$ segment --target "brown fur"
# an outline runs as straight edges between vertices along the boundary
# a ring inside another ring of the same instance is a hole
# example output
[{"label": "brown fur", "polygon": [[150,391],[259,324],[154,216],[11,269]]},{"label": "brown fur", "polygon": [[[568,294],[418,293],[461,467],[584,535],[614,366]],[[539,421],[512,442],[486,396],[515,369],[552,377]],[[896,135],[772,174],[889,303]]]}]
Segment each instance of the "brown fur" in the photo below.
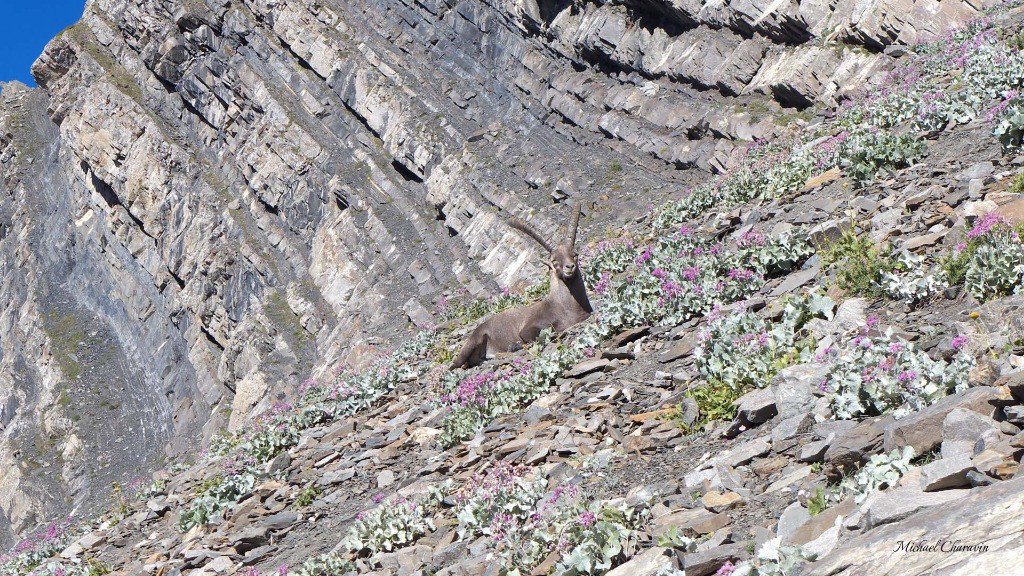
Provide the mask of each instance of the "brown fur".
[{"label": "brown fur", "polygon": [[524,307],[503,311],[482,322],[470,335],[453,362],[452,368],[468,368],[479,364],[487,358],[499,353],[515,351],[534,341],[543,330],[550,328],[557,334],[586,319],[593,311],[588,298],[575,246],[581,207],[577,204],[574,216],[568,226],[562,242],[554,247],[538,232],[521,220],[513,220],[511,226],[522,231],[534,239],[550,253],[548,262],[550,286],[548,295],[542,300]]}]

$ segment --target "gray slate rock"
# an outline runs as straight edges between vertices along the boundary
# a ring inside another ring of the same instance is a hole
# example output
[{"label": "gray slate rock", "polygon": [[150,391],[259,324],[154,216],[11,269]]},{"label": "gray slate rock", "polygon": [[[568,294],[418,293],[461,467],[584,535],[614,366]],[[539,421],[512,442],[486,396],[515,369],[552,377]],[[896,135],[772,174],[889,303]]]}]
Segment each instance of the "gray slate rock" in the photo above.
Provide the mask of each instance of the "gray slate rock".
[{"label": "gray slate rock", "polygon": [[883,447],[886,453],[903,446],[912,446],[917,454],[921,454],[938,448],[943,440],[943,424],[947,415],[956,408],[964,408],[992,418],[1003,401],[996,388],[984,386],[970,389],[962,393],[945,397],[920,411],[909,415],[891,424],[885,431]]},{"label": "gray slate rock", "polygon": [[815,392],[827,373],[827,367],[814,363],[808,363],[784,368],[771,380],[770,387],[774,394],[777,411],[779,416],[784,419],[809,412],[816,399]]},{"label": "gray slate rock", "polygon": [[810,512],[798,502],[793,502],[784,510],[778,521],[776,528],[776,534],[781,540],[784,543],[788,542],[793,533],[811,519]]},{"label": "gray slate rock", "polygon": [[684,569],[687,576],[707,576],[714,573],[726,562],[736,563],[748,557],[746,543],[737,543],[724,545],[705,551],[686,554],[684,558]]},{"label": "gray slate rock", "polygon": [[635,556],[628,561],[606,573],[606,576],[653,576],[663,569],[674,569],[678,566],[675,557],[670,548],[654,547]]},{"label": "gray slate rock", "polygon": [[943,459],[959,455],[973,456],[975,452],[975,447],[979,439],[997,439],[1000,435],[998,424],[990,418],[971,410],[961,408],[957,408],[950,411],[946,416],[943,422],[941,452]]},{"label": "gray slate rock", "polygon": [[[911,574],[971,575],[976,574],[1009,574],[1008,568],[1018,565],[1024,550],[1024,502],[1020,501],[1024,488],[1024,476],[981,489],[923,494],[929,499],[950,495],[944,502],[955,502],[955,513],[951,513],[951,506],[937,505],[917,513],[900,522],[865,532],[844,542],[826,558],[797,568],[796,575],[827,574],[838,576],[870,575],[875,576],[904,576]],[[949,553],[910,553],[896,548],[899,542],[921,541],[928,545],[941,545],[941,541],[988,547],[986,552],[968,551]]]},{"label": "gray slate rock", "polygon": [[967,473],[975,469],[969,456],[961,454],[948,458],[942,458],[925,465],[921,470],[921,486],[924,492],[929,492],[965,486],[969,484]]},{"label": "gray slate rock", "polygon": [[949,490],[938,492],[924,492],[916,486],[904,486],[880,495],[873,500],[865,512],[865,528],[871,528],[902,520],[926,508],[948,504],[964,497],[968,494],[970,490]]},{"label": "gray slate rock", "polygon": [[829,465],[829,477],[841,476],[859,468],[871,455],[880,451],[883,443],[883,436],[886,430],[895,420],[890,416],[886,416],[862,421],[846,431],[839,434],[826,451],[824,458]]},{"label": "gray slate rock", "polygon": [[1024,424],[1024,406],[1019,405],[1017,406],[1012,406],[1004,408],[1004,412],[1008,421],[1016,425]]},{"label": "gray slate rock", "polygon": [[764,423],[777,414],[775,397],[773,391],[769,388],[754,390],[746,394],[737,400],[738,405],[737,420],[746,425],[755,425]]},{"label": "gray slate rock", "polygon": [[728,465],[734,467],[748,463],[755,458],[768,453],[771,447],[768,443],[760,439],[755,439],[743,443],[716,457],[716,462]]}]

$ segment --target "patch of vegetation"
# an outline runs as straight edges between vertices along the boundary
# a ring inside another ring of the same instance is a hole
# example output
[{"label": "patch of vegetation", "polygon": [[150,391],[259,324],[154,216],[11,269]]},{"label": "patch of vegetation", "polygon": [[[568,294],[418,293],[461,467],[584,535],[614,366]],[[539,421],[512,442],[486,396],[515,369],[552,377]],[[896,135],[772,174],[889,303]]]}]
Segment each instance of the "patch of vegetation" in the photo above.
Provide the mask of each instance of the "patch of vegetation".
[{"label": "patch of vegetation", "polygon": [[66,410],[71,404],[71,397],[66,388],[62,388],[59,393],[57,399],[57,405]]},{"label": "patch of vegetation", "polygon": [[1008,192],[1019,195],[1024,195],[1024,169],[1011,181]]},{"label": "patch of vegetation", "polygon": [[966,250],[958,251],[953,250],[944,254],[939,261],[939,266],[943,273],[946,280],[950,286],[962,285],[965,281],[968,268],[973,251]]},{"label": "patch of vegetation", "polygon": [[746,105],[742,111],[750,115],[750,120],[753,124],[758,122],[767,115],[770,114],[771,110],[764,99],[758,99]]},{"label": "patch of vegetation", "polygon": [[911,465],[918,467],[924,466],[940,458],[940,450],[935,449],[913,457],[910,461]]},{"label": "patch of vegetation", "polygon": [[885,294],[879,282],[882,274],[893,269],[895,265],[895,261],[888,251],[875,245],[867,235],[858,236],[850,225],[838,240],[819,251],[822,261],[833,274],[832,282],[848,293],[859,296],[880,297]]},{"label": "patch of vegetation", "polygon": [[66,29],[66,34],[72,37],[77,44],[105,71],[110,82],[120,91],[140,104],[143,102],[142,90],[132,74],[104,47],[97,42],[95,36],[86,24],[80,22]]},{"label": "patch of vegetation", "polygon": [[307,345],[313,337],[302,325],[299,317],[291,308],[282,292],[274,289],[266,299],[265,312],[276,327],[289,337],[291,343],[301,348]]},{"label": "patch of vegetation", "polygon": [[815,516],[819,514],[829,507],[829,502],[824,489],[825,488],[819,487],[815,489],[815,495],[807,501],[807,505],[808,511],[811,516]]},{"label": "patch of vegetation", "polygon": [[320,494],[320,490],[311,485],[304,488],[295,499],[294,508],[298,509],[310,506]]},{"label": "patch of vegetation", "polygon": [[687,394],[697,402],[699,413],[698,419],[690,431],[706,429],[715,422],[731,421],[736,415],[737,409],[735,401],[749,390],[742,387],[735,388],[721,381],[714,380],[704,385],[694,388]]},{"label": "patch of vegetation", "polygon": [[66,380],[77,380],[81,376],[83,369],[81,364],[76,355],[80,343],[86,340],[86,334],[82,324],[76,315],[69,313],[61,314],[44,314],[43,321],[43,328],[50,342],[52,355],[57,362],[60,370]]}]

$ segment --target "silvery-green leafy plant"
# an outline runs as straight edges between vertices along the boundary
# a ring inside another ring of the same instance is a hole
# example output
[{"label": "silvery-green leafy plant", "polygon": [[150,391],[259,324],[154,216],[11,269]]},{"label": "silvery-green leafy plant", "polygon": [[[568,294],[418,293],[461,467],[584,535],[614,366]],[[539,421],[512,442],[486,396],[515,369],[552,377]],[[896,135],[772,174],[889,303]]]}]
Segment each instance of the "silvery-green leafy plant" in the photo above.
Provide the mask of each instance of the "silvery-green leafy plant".
[{"label": "silvery-green leafy plant", "polygon": [[845,479],[839,484],[837,501],[852,495],[856,503],[861,503],[869,494],[882,489],[895,486],[896,482],[912,467],[910,461],[915,455],[913,447],[906,446],[901,449],[897,448],[888,454],[878,454],[872,455],[867,463],[852,476]]},{"label": "silvery-green leafy plant", "polygon": [[967,255],[967,264],[964,282],[966,290],[979,300],[983,301],[994,297],[1018,292],[1024,278],[1024,248],[1018,231],[1010,226],[1004,218],[993,212],[979,218],[967,235],[966,241],[954,248],[957,251]]},{"label": "silvery-green leafy plant", "polygon": [[560,558],[553,568],[553,573],[587,575],[604,573],[621,562],[638,548],[641,528],[647,523],[650,512],[646,507],[632,507],[621,502],[613,504],[588,501],[578,495],[556,492],[551,497],[544,499],[536,514],[532,516],[516,530],[510,531],[497,551],[502,567],[498,574],[505,576],[527,576],[552,552],[558,553]]},{"label": "silvery-green leafy plant", "polygon": [[347,558],[337,552],[330,552],[316,556],[305,561],[298,567],[288,571],[287,576],[343,576],[343,575],[356,572],[356,566]]},{"label": "silvery-green leafy plant", "polygon": [[568,342],[551,346],[549,350],[528,361],[517,361],[511,366],[499,372],[478,371],[460,379],[458,373],[444,377],[436,403],[451,408],[441,424],[442,433],[439,437],[440,445],[447,447],[470,437],[493,418],[520,410],[547,391],[551,384],[565,370],[583,358],[585,349],[577,338]]},{"label": "silvery-green leafy plant", "polygon": [[947,285],[942,271],[935,266],[927,266],[925,256],[913,254],[907,251],[902,251],[896,258],[897,268],[890,272],[883,272],[880,279],[880,283],[884,291],[894,299],[900,300],[909,305],[914,305],[924,301],[945,289]]},{"label": "silvery-green leafy plant", "polygon": [[1019,90],[1012,90],[1006,94],[1006,98],[991,112],[995,119],[995,126],[993,132],[1000,140],[1005,148],[1020,148],[1024,137],[1024,98],[1021,99]]},{"label": "silvery-green leafy plant", "polygon": [[755,559],[742,562],[734,566],[729,565],[725,571],[720,570],[718,574],[733,576],[786,576],[792,573],[797,564],[806,561],[812,561],[816,559],[816,555],[798,546],[787,546],[781,544],[781,539],[777,537],[765,542],[758,551]]},{"label": "silvery-green leafy plant", "polygon": [[256,476],[249,471],[243,471],[236,473],[231,473],[213,482],[195,496],[189,509],[180,516],[176,525],[179,531],[184,532],[197,525],[207,523],[215,516],[233,505],[242,495],[250,493],[256,484]]},{"label": "silvery-green leafy plant", "polygon": [[66,521],[51,523],[45,529],[37,531],[20,541],[10,552],[0,555],[0,576],[16,576],[30,573],[43,562],[63,550],[82,534],[81,528],[74,526],[69,517]]},{"label": "silvery-green leafy plant", "polygon": [[833,413],[839,419],[849,419],[864,416],[892,413],[897,417],[919,410],[951,392],[966,389],[969,373],[975,361],[964,349],[958,350],[950,362],[931,359],[926,353],[916,350],[912,343],[894,339],[891,330],[882,335],[871,336],[866,328],[863,333],[847,343],[841,350],[831,350],[820,357],[829,361],[829,372],[821,387],[829,393]]},{"label": "silvery-green leafy plant", "polygon": [[835,304],[828,298],[813,292],[801,297],[791,297],[784,300],[782,317],[777,321],[771,321],[758,314],[741,309],[731,314],[711,313],[707,326],[697,334],[700,341],[694,352],[697,367],[705,379],[724,383],[737,390],[749,387],[764,387],[775,373],[786,365],[808,361],[814,349],[813,339],[801,335],[801,329],[808,320],[815,317],[830,319]]},{"label": "silvery-green leafy plant", "polygon": [[458,537],[486,535],[499,541],[503,540],[509,531],[525,522],[536,512],[536,506],[545,494],[547,483],[535,470],[522,466],[516,466],[503,462],[497,462],[483,473],[474,474],[454,495],[456,503],[455,514],[458,521]]},{"label": "silvery-green leafy plant", "polygon": [[656,542],[659,547],[672,548],[684,552],[695,552],[697,548],[697,541],[692,538],[686,536],[678,526],[671,526],[660,535],[659,535]]},{"label": "silvery-green leafy plant", "polygon": [[433,514],[440,501],[437,493],[431,493],[425,497],[416,501],[398,497],[388,500],[382,500],[377,507],[359,514],[355,523],[349,530],[348,534],[342,541],[341,546],[352,553],[367,553],[373,555],[383,551],[388,552],[412,543],[420,536],[434,529]]},{"label": "silvery-green leafy plant", "polygon": [[206,462],[219,458],[227,458],[230,468],[223,478],[213,481],[198,494],[189,509],[181,515],[177,525],[178,529],[184,531],[203,523],[251,492],[258,478],[265,475],[261,467],[283,451],[297,444],[306,429],[324,424],[371,407],[400,383],[417,378],[421,367],[416,362],[429,348],[434,337],[432,332],[422,332],[403,343],[394,353],[377,359],[368,369],[359,374],[339,372],[326,385],[310,380],[299,387],[300,400],[295,404],[278,403],[255,417],[245,429],[230,437],[217,437],[199,461]]}]

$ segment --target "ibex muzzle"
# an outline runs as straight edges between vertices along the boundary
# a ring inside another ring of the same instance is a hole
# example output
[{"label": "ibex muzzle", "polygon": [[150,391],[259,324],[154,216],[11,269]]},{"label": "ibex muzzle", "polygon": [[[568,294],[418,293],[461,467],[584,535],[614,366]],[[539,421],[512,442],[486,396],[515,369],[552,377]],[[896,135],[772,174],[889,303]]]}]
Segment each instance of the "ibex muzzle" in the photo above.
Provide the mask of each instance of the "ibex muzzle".
[{"label": "ibex muzzle", "polygon": [[535,340],[544,329],[551,328],[555,333],[559,333],[584,320],[593,312],[586,290],[575,247],[582,205],[577,204],[561,242],[554,246],[536,230],[519,218],[510,221],[510,226],[521,231],[535,240],[550,254],[546,264],[549,268],[550,280],[549,292],[543,300],[521,308],[506,310],[487,319],[473,331],[461,349],[451,368],[467,368],[477,365],[498,353],[514,351]]}]

